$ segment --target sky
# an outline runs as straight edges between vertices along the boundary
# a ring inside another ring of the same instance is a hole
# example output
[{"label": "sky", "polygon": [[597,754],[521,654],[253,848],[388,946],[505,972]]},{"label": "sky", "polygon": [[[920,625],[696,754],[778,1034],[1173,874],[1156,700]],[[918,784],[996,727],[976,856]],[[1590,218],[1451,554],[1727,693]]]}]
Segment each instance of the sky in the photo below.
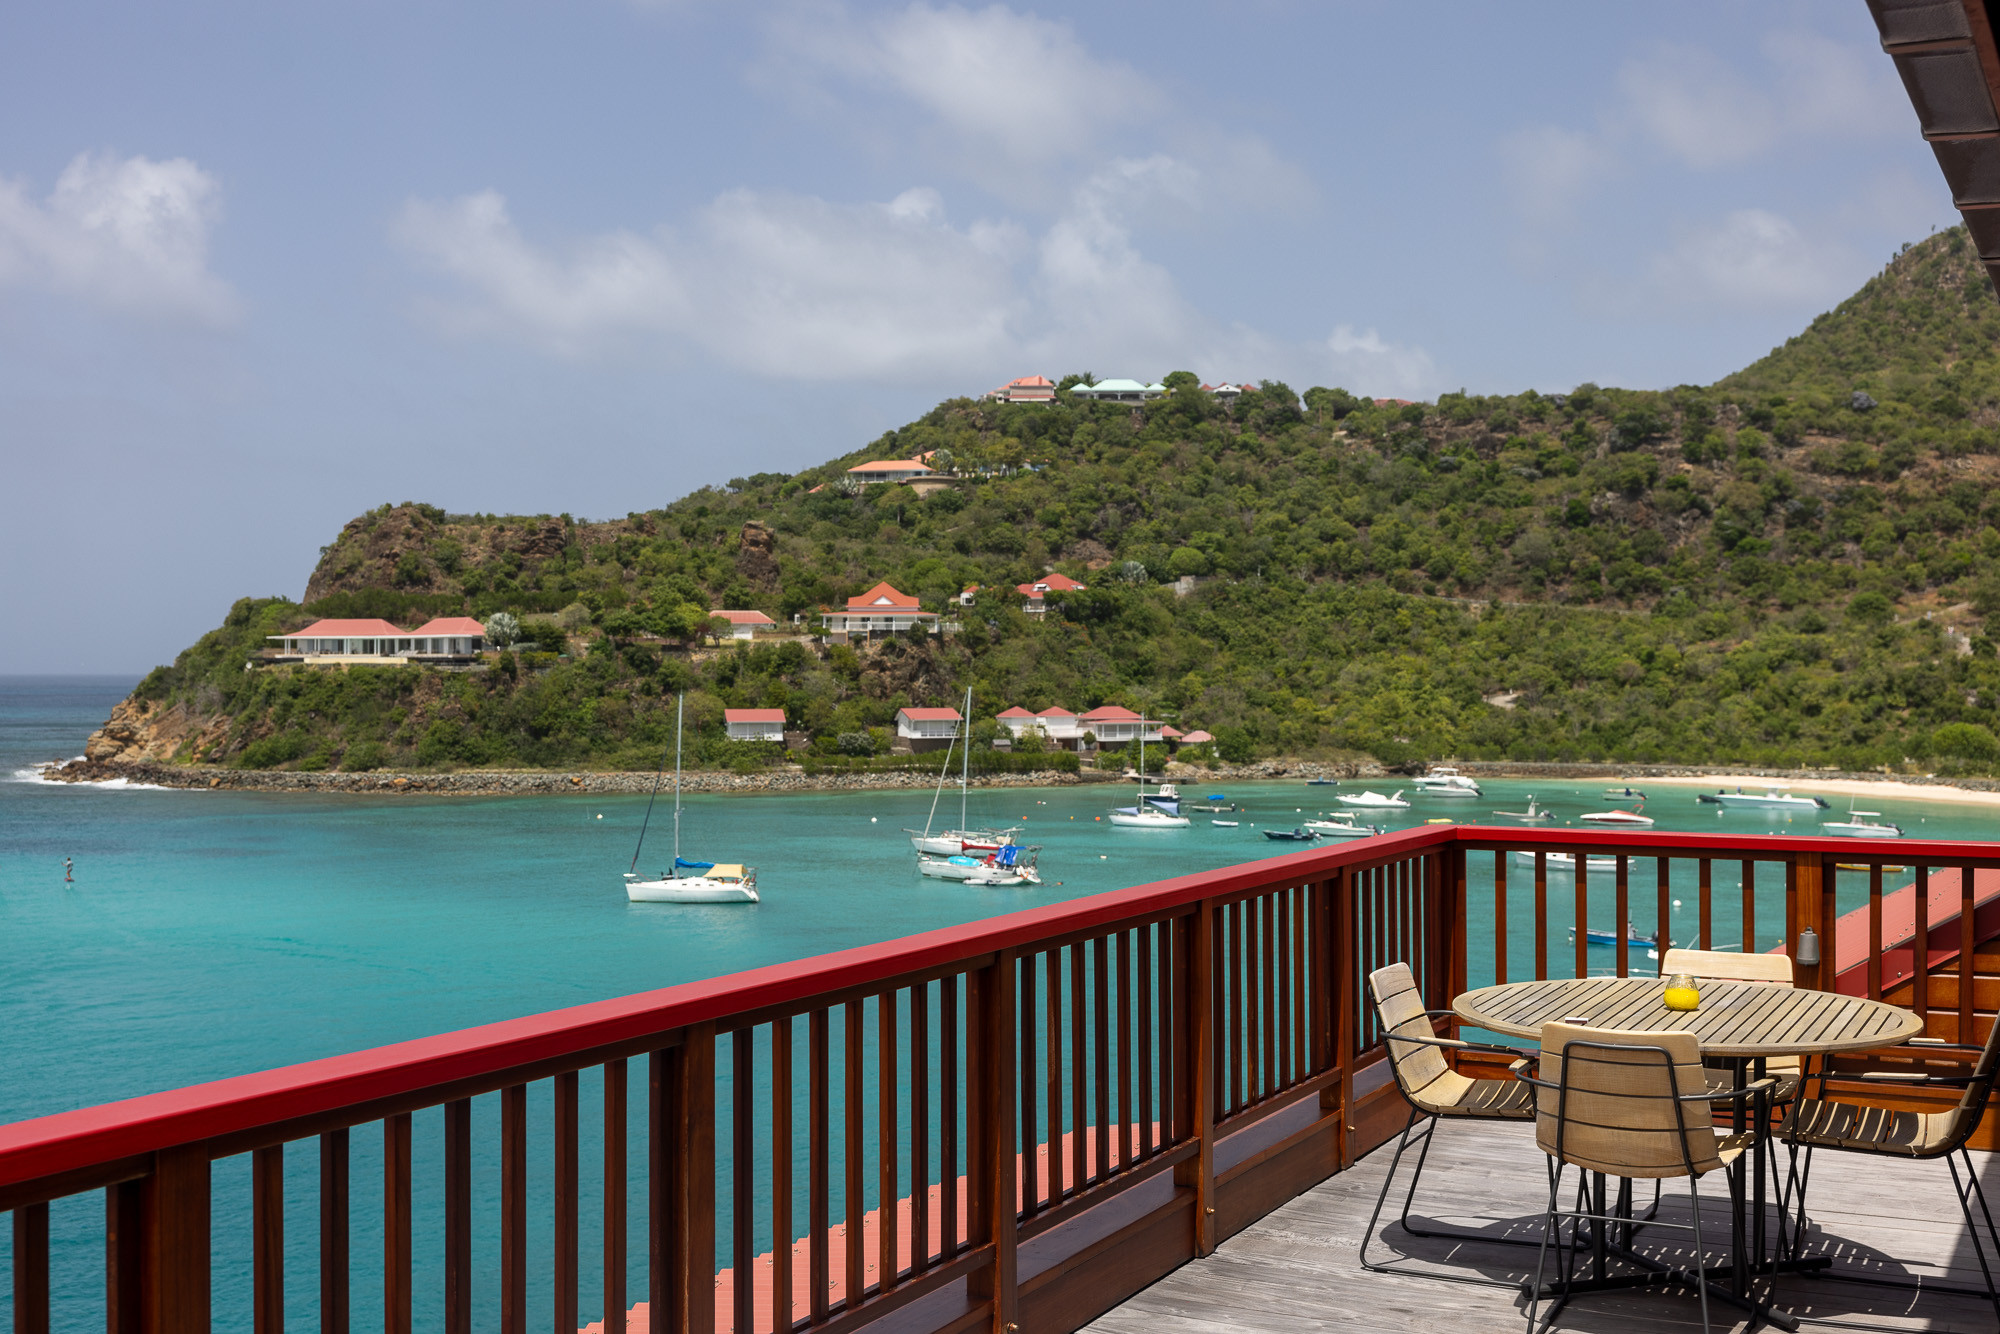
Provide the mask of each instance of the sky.
[{"label": "sky", "polygon": [[1709,382],[1758,357],[1853,290],[1902,246],[1956,220],[1945,189],[1862,3],[1685,0],[1669,5],[1454,0],[1018,5],[640,0],[155,5],[72,0],[0,13],[0,626],[0,672],[137,672],[172,658],[245,595],[299,595],[321,548],[349,518],[385,501],[423,500],[448,510],[622,516],[755,471],[797,471],[853,449],[948,398],[1029,374],[1264,379],[1402,397]]}]

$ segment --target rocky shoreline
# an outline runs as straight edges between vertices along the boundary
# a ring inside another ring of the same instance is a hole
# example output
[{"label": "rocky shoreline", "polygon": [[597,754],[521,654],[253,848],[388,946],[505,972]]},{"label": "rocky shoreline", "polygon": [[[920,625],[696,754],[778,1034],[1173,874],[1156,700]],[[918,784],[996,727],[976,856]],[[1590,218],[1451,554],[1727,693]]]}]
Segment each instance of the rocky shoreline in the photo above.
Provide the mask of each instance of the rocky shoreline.
[{"label": "rocky shoreline", "polygon": [[[117,780],[166,788],[378,795],[552,795],[564,793],[630,794],[651,791],[657,776],[650,772],[467,770],[440,772],[314,772],[240,769],[149,762],[119,763],[82,759],[41,769],[45,781],[87,783]],[[1598,779],[1602,778],[1889,782],[1980,792],[2000,792],[2000,779],[1689,765],[1470,761],[1458,765],[1465,773],[1492,778]],[[933,788],[935,776],[922,772],[810,774],[790,766],[753,774],[699,770],[683,774],[683,791],[739,793]],[[1405,772],[1369,763],[1270,760],[1211,768],[1170,763],[1164,777],[1184,783],[1326,779],[1365,779],[1393,785]],[[986,788],[1040,787],[1123,782],[1119,772],[1086,770],[976,776],[971,785]]]}]

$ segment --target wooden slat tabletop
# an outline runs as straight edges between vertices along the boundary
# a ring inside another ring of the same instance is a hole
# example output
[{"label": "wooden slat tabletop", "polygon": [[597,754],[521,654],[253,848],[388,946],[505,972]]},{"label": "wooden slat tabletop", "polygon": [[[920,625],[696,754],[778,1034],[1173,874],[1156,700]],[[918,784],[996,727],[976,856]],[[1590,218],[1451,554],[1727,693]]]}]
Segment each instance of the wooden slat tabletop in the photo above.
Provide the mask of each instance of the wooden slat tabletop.
[{"label": "wooden slat tabletop", "polygon": [[1510,983],[1470,991],[1458,997],[1453,1009],[1468,1024],[1516,1037],[1538,1039],[1542,1024],[1576,1017],[1598,1028],[1634,1031],[1691,1031],[1707,1054],[1743,1057],[1839,1052],[1895,1046],[1923,1033],[1923,1023],[1912,1011],[1861,997],[1761,983],[1710,981],[1701,984],[1699,1007],[1693,1011],[1670,1011],[1663,1002],[1664,981],[1650,977],[1600,977]]}]

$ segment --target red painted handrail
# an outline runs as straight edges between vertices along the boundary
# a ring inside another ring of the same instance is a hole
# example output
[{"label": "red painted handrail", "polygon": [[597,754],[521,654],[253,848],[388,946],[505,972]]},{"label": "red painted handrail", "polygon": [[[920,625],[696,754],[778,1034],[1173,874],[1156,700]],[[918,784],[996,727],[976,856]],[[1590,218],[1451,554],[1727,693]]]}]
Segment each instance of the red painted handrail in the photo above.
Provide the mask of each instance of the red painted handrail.
[{"label": "red painted handrail", "polygon": [[0,1188],[162,1150],[309,1118],[672,1031],[693,1024],[786,1005],[1109,924],[1169,912],[1201,901],[1281,884],[1321,880],[1343,868],[1373,865],[1456,844],[1467,849],[1585,848],[1640,857],[1672,853],[1775,860],[1809,854],[1943,865],[2000,866],[2000,845],[1904,840],[1887,850],[1841,838],[1544,830],[1453,825],[1428,827],[1177,878],[854,949],[86,1108],[0,1126]]}]

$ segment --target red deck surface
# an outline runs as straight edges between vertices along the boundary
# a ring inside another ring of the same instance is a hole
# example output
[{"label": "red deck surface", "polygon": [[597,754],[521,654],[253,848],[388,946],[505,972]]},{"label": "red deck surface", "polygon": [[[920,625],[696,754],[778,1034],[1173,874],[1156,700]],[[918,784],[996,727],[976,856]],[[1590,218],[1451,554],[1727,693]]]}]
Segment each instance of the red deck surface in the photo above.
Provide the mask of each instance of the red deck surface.
[{"label": "red deck surface", "polygon": [[[1928,877],[1928,961],[1931,972],[1956,963],[1960,951],[1961,871],[1956,868],[1936,868]],[[1882,951],[1881,984],[1885,990],[1914,976],[1915,882],[1882,896]],[[1867,994],[1867,965],[1870,949],[1870,908],[1864,905],[1838,918],[1833,960],[1836,976],[1835,989],[1845,993]],[[1984,942],[2000,934],[2000,870],[1983,869],[1974,871],[1974,942]],[[1842,879],[1858,878],[1862,872],[1845,871]]]}]

